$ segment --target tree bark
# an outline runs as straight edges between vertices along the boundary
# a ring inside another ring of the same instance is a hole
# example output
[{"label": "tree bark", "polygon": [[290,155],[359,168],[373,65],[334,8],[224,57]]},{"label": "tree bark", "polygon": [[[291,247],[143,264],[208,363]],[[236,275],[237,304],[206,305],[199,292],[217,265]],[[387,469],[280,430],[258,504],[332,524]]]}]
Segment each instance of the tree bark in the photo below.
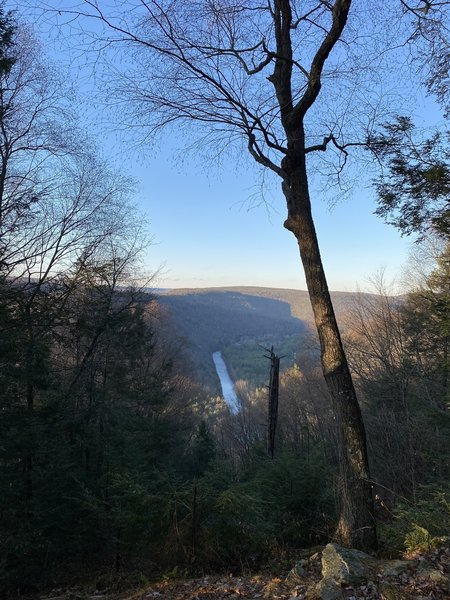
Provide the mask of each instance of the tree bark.
[{"label": "tree bark", "polygon": [[[341,339],[330,296],[321,257],[313,220],[309,195],[305,154],[301,148],[294,151],[283,160],[286,176],[283,182],[283,190],[288,206],[288,217],[284,224],[285,228],[293,233],[298,243],[320,343],[322,368],[326,383],[331,396],[342,439],[340,460],[341,490],[341,510],[337,533],[339,540],[346,546],[367,550],[375,550],[377,546],[376,528],[373,507],[373,501],[364,424]],[[299,131],[294,146],[302,139],[302,131]]]}]

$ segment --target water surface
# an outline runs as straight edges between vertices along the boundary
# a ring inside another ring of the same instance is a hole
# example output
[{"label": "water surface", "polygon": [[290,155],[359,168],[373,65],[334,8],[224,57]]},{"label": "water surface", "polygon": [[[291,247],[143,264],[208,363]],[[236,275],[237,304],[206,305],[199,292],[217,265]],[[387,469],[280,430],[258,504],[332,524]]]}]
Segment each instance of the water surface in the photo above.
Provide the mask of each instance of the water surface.
[{"label": "water surface", "polygon": [[235,389],[234,384],[230,376],[226,365],[223,359],[220,351],[215,351],[212,355],[216,370],[218,376],[221,384],[222,392],[223,397],[229,408],[231,413],[235,414],[239,411],[240,405]]}]

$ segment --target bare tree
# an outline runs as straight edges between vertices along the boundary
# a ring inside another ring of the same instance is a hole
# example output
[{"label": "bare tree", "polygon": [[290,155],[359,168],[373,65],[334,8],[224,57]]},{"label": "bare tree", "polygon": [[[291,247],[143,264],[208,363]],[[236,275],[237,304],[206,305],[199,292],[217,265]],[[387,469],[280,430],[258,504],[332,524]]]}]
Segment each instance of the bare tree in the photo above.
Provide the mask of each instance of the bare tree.
[{"label": "bare tree", "polygon": [[[387,285],[382,272],[373,277],[371,281],[375,294],[360,294],[348,315],[344,340],[349,361],[362,397],[372,410],[368,411],[368,418],[371,426],[369,440],[372,444],[373,465],[378,478],[382,475],[383,483],[397,489],[405,488],[414,495],[416,487],[415,455],[412,437],[411,417],[408,398],[416,372],[415,362],[411,355],[404,323],[404,299],[400,296],[396,296]],[[389,453],[395,458],[389,461]]]},{"label": "bare tree", "polygon": [[109,255],[112,246],[117,250],[122,243],[122,254],[127,256],[131,237],[138,244],[143,241],[139,233],[140,229],[128,199],[134,183],[96,157],[94,141],[80,131],[70,106],[69,93],[60,74],[45,59],[33,32],[27,27],[15,23],[11,54],[13,58],[10,68],[0,73],[0,276],[21,285],[32,285],[34,297],[42,286],[56,277],[60,279],[82,261],[87,262],[92,256]]},{"label": "bare tree", "polygon": [[[348,22],[351,0],[293,2],[288,0],[251,1],[227,0],[172,1],[142,0],[133,7],[114,2],[107,8],[95,0],[85,0],[75,9],[62,12],[67,26],[76,27],[79,18],[87,35],[85,16],[97,24],[91,31],[93,48],[119,48],[124,42],[129,51],[118,92],[127,95],[127,109],[122,111],[123,121],[153,134],[166,127],[202,126],[203,142],[224,146],[243,141],[250,155],[262,167],[279,177],[287,208],[285,226],[297,239],[320,342],[323,371],[341,429],[343,450],[341,458],[342,502],[338,536],[348,545],[368,549],[376,548],[376,532],[364,426],[331,302],[312,215],[308,176],[310,160],[315,155],[332,156],[326,170],[328,175],[339,178],[347,161],[349,148],[359,144],[348,136],[347,126],[351,124],[354,133],[360,122],[349,117],[349,103],[365,105],[369,123],[373,110],[374,96],[367,101],[362,83],[374,65],[373,55],[358,65],[353,60],[353,49],[362,44],[358,28],[363,16],[355,17],[355,29],[349,29]],[[385,48],[376,47],[378,64]],[[312,134],[318,127],[322,132],[320,138]],[[322,86],[328,89],[328,94],[320,94]],[[348,40],[342,36],[347,28],[349,32]],[[327,99],[339,99],[334,106]]]},{"label": "bare tree", "polygon": [[444,109],[446,118],[450,115],[449,93],[450,83],[449,71],[450,61],[450,2],[446,0],[420,0],[414,3],[407,0],[400,0],[403,10],[408,21],[410,33],[408,40],[411,51],[410,56],[416,69],[424,78],[428,91],[433,94]]},{"label": "bare tree", "polygon": [[24,385],[23,398],[30,412],[34,410],[36,382],[43,373],[38,366],[40,349],[51,331],[63,318],[67,301],[88,266],[104,264],[112,261],[123,282],[135,263],[144,244],[142,229],[129,201],[130,182],[97,158],[93,152],[94,145],[89,141],[89,150],[84,148],[89,139],[80,133],[68,108],[61,79],[43,58],[32,32],[27,28],[13,22],[10,68],[0,71],[0,305],[9,315],[0,327],[1,335],[22,336],[23,355],[16,367],[22,369]]}]

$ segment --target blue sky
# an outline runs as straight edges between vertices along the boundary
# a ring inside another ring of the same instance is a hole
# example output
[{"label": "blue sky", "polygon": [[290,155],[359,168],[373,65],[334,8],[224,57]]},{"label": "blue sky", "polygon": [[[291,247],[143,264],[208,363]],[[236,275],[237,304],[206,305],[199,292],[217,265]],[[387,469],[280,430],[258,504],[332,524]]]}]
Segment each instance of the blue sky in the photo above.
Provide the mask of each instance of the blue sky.
[{"label": "blue sky", "polygon": [[[170,138],[161,147],[139,150],[134,156],[126,136],[120,135],[120,143],[105,122],[99,129],[98,123],[103,121],[90,97],[92,87],[89,81],[77,90],[87,101],[79,105],[85,124],[96,136],[104,154],[138,181],[137,203],[149,220],[149,232],[154,241],[146,253],[145,266],[148,272],[161,270],[156,285],[160,287],[200,287],[248,285],[302,289],[306,287],[295,238],[282,227],[286,212],[285,203],[278,181],[267,190],[266,205],[261,199],[258,171],[246,157],[238,157],[237,161],[223,161],[221,166],[209,166],[199,158],[185,157],[180,162],[174,149],[178,147],[177,139]],[[330,288],[336,290],[367,289],[369,277],[384,268],[389,279],[396,278],[405,263],[412,244],[410,239],[404,238],[392,227],[385,224],[373,214],[375,207],[372,190],[364,185],[347,198],[330,208],[319,192],[313,188],[311,195],[319,241]],[[50,35],[42,20],[38,26],[38,34],[53,59],[66,65],[68,59],[65,48],[55,38],[50,44]],[[82,80],[79,71],[72,70],[77,79],[75,85]]]},{"label": "blue sky", "polygon": [[[248,285],[305,289],[305,282],[295,239],[283,226],[286,210],[281,190],[271,189],[267,203],[254,206],[258,177],[257,171],[238,172],[233,169],[229,172],[212,167],[207,174],[196,164],[189,163],[177,168],[170,155],[163,154],[138,167],[130,166],[139,181],[139,203],[148,216],[154,241],[147,254],[147,263],[150,268],[163,266],[158,285],[165,287],[196,287]],[[381,269],[386,269],[387,278],[393,278],[399,273],[407,258],[412,242],[373,214],[375,206],[371,190],[364,189],[357,191],[348,198],[330,208],[318,193],[312,195],[314,215],[323,259],[330,287],[334,290],[353,290],[367,287],[369,278]]]}]

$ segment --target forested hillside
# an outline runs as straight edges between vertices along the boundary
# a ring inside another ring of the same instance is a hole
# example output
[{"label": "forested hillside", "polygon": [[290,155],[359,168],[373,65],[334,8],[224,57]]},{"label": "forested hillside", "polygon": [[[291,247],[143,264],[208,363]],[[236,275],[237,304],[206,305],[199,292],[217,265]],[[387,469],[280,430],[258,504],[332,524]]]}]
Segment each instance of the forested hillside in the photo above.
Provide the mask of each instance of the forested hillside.
[{"label": "forested hillside", "polygon": [[[314,320],[309,296],[307,291],[302,290],[242,286],[227,288],[207,288],[166,290],[161,300],[170,304],[175,304],[176,300],[183,302],[179,297],[188,297],[195,296],[196,301],[205,303],[215,301],[215,306],[230,309],[234,308],[244,310],[245,308],[261,310],[261,314],[271,318],[291,316],[310,325]],[[342,324],[342,316],[357,303],[358,298],[361,294],[353,292],[346,292],[332,291],[333,304],[338,318]],[[252,305],[246,305],[245,296],[251,299]],[[267,299],[265,303],[261,300],[258,304],[256,298]],[[283,303],[277,307],[276,302]],[[216,295],[222,293],[222,297]],[[269,298],[273,303],[268,302]]]},{"label": "forested hillside", "polygon": [[[186,341],[186,349],[190,354],[195,371],[200,382],[210,387],[211,391],[219,392],[218,382],[212,359],[213,352],[247,344],[258,352],[261,358],[264,353],[262,348],[274,345],[281,348],[285,346],[287,340],[295,340],[296,348],[301,340],[310,335],[309,325],[292,316],[290,306],[287,302],[270,297],[270,290],[266,290],[267,294],[253,294],[246,290],[228,289],[207,290],[177,290],[166,293],[158,297],[158,302],[167,307],[175,330]],[[291,350],[290,362],[294,355]]]},{"label": "forested hillside", "polygon": [[[283,368],[291,366],[301,352],[307,362],[318,361],[318,343],[313,324],[314,320],[307,291],[249,287],[228,288],[179,289],[166,291],[158,297],[158,303],[168,308],[169,316],[178,335],[185,340],[186,348],[190,355],[199,381],[217,392],[219,388],[211,356],[215,350],[225,351],[227,362],[235,380],[245,379],[255,384],[264,385],[268,376],[268,367],[264,358],[265,350],[273,345],[278,354],[284,357]],[[370,297],[370,295],[345,292],[333,292],[332,296],[338,320],[344,329],[348,324],[346,318],[361,298]]]}]

